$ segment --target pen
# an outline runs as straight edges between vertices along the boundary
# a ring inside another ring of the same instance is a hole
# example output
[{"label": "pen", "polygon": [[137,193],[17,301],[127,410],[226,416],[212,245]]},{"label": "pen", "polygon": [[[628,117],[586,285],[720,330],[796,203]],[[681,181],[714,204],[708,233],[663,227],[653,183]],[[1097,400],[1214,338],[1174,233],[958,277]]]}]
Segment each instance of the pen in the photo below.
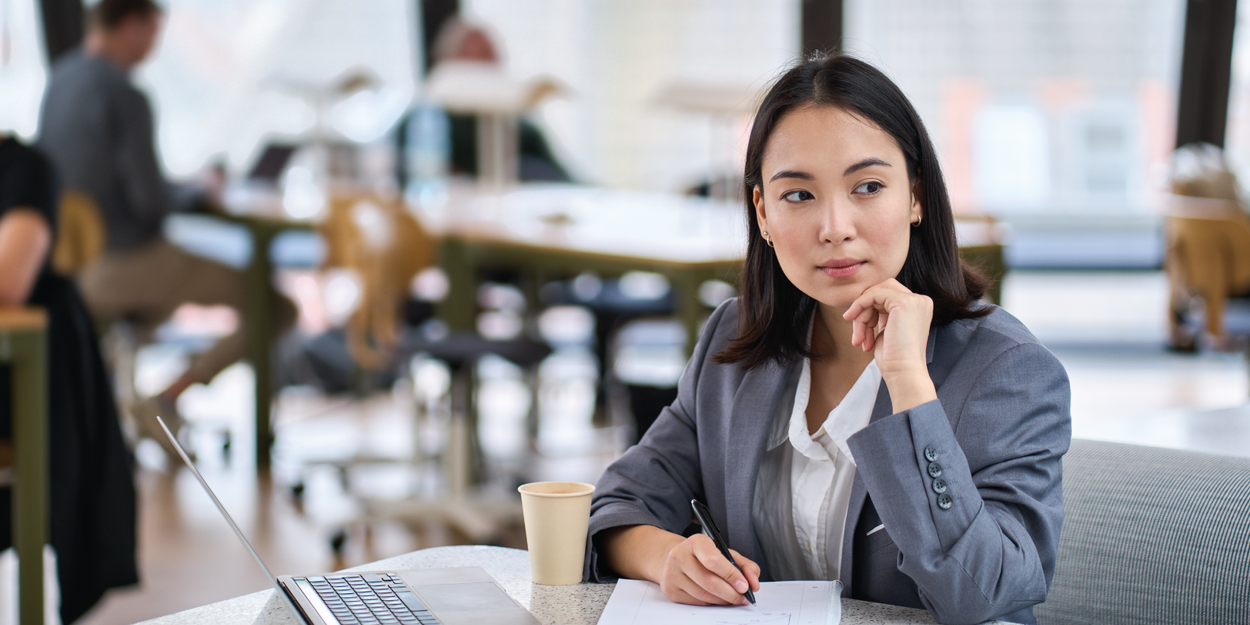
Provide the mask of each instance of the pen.
[{"label": "pen", "polygon": [[[697,519],[702,527],[703,533],[711,539],[722,554],[731,564],[741,572],[741,568],[732,557],[727,544],[717,527],[712,520],[712,516],[706,506],[696,499],[691,499],[691,505]],[[748,582],[748,588],[744,595],[752,605],[756,604],[756,600]]]}]

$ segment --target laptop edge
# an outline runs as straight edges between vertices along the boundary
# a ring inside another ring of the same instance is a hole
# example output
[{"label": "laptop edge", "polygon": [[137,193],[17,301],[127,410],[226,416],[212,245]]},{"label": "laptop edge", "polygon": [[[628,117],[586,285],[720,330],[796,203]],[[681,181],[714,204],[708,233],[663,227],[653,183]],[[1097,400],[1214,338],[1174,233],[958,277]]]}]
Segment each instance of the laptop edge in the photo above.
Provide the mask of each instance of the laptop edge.
[{"label": "laptop edge", "polygon": [[[462,592],[474,597],[480,611],[491,610],[489,614],[497,623],[514,623],[524,625],[540,625],[533,615],[507,593],[489,573],[480,567],[469,567],[388,571],[358,571],[335,573],[328,575],[395,575],[426,605],[428,610],[444,625],[479,622],[483,615],[472,612],[459,614],[447,613],[439,608],[441,587],[450,587],[457,593]],[[308,625],[334,625],[340,621],[316,592],[307,578],[320,576],[274,576],[247,539],[162,419],[158,416],[158,422],[182,459],[245,547],[273,585],[274,589],[295,616]],[[443,606],[455,608],[455,604],[463,601],[443,602]]]}]

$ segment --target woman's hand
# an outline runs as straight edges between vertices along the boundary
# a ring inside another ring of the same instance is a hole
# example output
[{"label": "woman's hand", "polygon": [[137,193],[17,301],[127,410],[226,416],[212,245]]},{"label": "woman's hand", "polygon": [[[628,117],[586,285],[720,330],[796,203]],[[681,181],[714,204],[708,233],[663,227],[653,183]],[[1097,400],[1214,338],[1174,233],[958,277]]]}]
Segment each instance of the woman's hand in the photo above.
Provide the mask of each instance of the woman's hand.
[{"label": "woman's hand", "polygon": [[637,525],[608,529],[603,538],[603,553],[610,567],[623,577],[649,580],[660,584],[662,592],[672,601],[692,605],[739,605],[747,602],[742,595],[748,586],[758,592],[760,569],[756,563],[731,550],[735,560],[743,568],[741,573],[720,553],[711,539],[701,534],[686,538],[653,526]]},{"label": "woman's hand", "polygon": [[696,534],[675,545],[668,553],[658,582],[663,593],[674,602],[693,605],[743,605],[749,603],[743,595],[748,587],[753,591],[759,591],[759,565],[730,549],[734,559],[741,568],[741,572],[722,555],[710,538],[701,534]]},{"label": "woman's hand", "polygon": [[868,289],[853,302],[843,317],[853,322],[852,345],[861,347],[864,351],[873,350],[875,360],[890,393],[894,412],[900,412],[938,398],[927,368],[926,351],[933,311],[933,302],[928,296],[913,293],[895,279],[889,279]]}]

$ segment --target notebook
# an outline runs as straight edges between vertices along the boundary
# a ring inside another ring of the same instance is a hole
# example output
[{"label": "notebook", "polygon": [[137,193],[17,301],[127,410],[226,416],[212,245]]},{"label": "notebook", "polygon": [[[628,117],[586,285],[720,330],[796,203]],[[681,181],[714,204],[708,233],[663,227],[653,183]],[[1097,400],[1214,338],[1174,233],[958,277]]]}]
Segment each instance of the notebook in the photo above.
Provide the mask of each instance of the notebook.
[{"label": "notebook", "polygon": [[157,418],[165,434],[237,536],[273,584],[278,595],[300,621],[312,625],[346,625],[392,623],[430,625],[470,625],[484,623],[504,625],[539,625],[539,621],[522,606],[506,594],[501,586],[481,567],[464,567],[336,573],[319,575],[274,577],[163,421]]}]

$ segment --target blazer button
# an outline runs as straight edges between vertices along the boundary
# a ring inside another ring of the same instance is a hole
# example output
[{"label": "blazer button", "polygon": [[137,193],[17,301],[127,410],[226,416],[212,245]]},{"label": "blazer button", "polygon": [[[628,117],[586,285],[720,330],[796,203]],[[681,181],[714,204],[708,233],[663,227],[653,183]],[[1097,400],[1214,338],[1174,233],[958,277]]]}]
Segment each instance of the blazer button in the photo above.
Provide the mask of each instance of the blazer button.
[{"label": "blazer button", "polygon": [[940,494],[945,493],[947,489],[947,483],[944,479],[939,477],[933,480],[932,487],[935,493]]},{"label": "blazer button", "polygon": [[938,453],[935,447],[931,446],[927,446],[924,450],[924,456],[929,462],[936,461],[938,457]]},{"label": "blazer button", "polygon": [[936,462],[929,462],[927,469],[928,475],[933,478],[939,478],[942,474],[942,468],[940,464]]},{"label": "blazer button", "polygon": [[948,494],[942,493],[937,498],[937,503],[939,507],[944,510],[950,509],[953,505],[953,501],[952,497]]}]

